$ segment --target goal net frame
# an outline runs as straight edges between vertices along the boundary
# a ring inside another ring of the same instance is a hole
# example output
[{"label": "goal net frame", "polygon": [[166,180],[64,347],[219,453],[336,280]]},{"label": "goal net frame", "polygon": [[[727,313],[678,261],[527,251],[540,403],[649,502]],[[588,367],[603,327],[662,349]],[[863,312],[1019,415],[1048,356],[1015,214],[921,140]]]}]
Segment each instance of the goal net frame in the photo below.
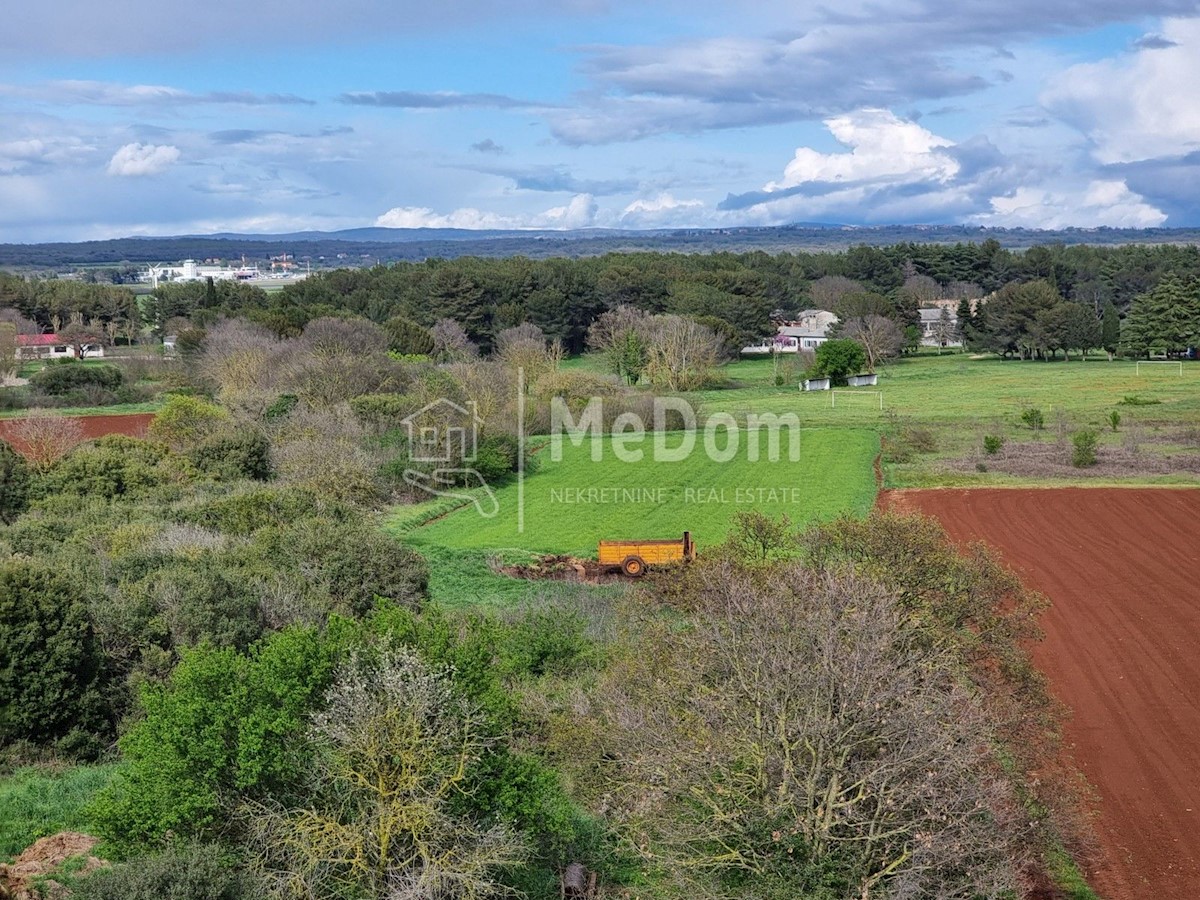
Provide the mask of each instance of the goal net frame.
[{"label": "goal net frame", "polygon": [[877,395],[878,399],[879,410],[883,410],[883,391],[838,390],[831,390],[831,408],[836,408],[836,395],[841,394],[855,396]]},{"label": "goal net frame", "polygon": [[1162,360],[1138,360],[1135,364],[1135,374],[1140,377],[1140,366],[1144,364],[1150,366],[1178,366],[1177,375],[1183,376],[1183,362],[1178,360],[1174,361]]}]

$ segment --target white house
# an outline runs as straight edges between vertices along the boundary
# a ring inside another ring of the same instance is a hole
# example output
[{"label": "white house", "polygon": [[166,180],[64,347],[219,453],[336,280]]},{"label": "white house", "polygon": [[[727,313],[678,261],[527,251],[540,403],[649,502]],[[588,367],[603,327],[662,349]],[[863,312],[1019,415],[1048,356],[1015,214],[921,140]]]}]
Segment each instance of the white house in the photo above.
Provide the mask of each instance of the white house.
[{"label": "white house", "polygon": [[741,352],[747,355],[766,355],[774,352],[781,353],[794,353],[804,350],[814,350],[827,340],[829,328],[839,320],[835,314],[824,310],[809,309],[801,312],[795,320],[779,324],[775,336],[764,340],[761,344],[744,347]]},{"label": "white house", "polygon": [[[48,359],[74,359],[76,354],[74,345],[64,340],[58,334],[40,334],[36,335],[17,335],[17,359],[25,360]],[[98,343],[87,343],[82,346],[82,358],[101,358],[105,355],[103,346]]]},{"label": "white house", "polygon": [[[958,331],[956,311],[947,306],[919,309],[921,332],[921,345],[931,347],[962,347],[962,341]],[[944,311],[947,317],[943,318]]]}]

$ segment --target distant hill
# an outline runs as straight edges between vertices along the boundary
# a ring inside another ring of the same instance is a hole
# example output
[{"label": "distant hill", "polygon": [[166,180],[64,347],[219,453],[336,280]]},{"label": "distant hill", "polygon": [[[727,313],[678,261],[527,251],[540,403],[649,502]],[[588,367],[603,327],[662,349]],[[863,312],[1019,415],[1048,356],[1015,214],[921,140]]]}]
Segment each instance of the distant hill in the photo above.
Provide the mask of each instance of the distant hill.
[{"label": "distant hill", "polygon": [[885,246],[901,243],[949,243],[995,241],[1012,250],[1048,243],[1107,245],[1122,244],[1200,244],[1200,229],[1070,229],[1058,231],[983,228],[974,226],[851,226],[803,224],[776,227],[637,231],[594,229],[570,231],[478,231],[459,229],[395,229],[370,227],[331,232],[300,232],[284,234],[224,234],[128,238],[74,243],[0,244],[0,268],[57,269],[82,266],[164,263],[191,258],[260,261],[286,253],[318,267],[370,265],[406,260],[472,255],[486,257],[524,255],[532,258],[593,256],[611,252],[655,251],[688,253],[729,252],[839,251],[855,245]]}]

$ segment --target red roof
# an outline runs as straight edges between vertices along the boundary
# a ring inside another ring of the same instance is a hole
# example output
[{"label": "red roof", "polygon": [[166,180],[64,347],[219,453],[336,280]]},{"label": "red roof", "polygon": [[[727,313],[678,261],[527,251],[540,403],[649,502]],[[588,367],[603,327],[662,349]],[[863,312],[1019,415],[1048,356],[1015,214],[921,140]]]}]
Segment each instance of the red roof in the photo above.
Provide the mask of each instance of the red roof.
[{"label": "red roof", "polygon": [[19,346],[33,347],[52,346],[59,346],[67,344],[56,334],[38,334],[36,335],[17,335],[17,341]]}]

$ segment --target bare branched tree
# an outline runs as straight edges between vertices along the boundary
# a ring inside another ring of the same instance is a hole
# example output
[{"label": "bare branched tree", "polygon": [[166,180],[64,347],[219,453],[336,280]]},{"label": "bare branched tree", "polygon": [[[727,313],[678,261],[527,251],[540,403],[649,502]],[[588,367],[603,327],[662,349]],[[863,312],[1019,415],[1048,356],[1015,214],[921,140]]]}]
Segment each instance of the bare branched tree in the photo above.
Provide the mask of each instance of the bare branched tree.
[{"label": "bare branched tree", "polygon": [[836,872],[845,897],[1000,898],[1018,893],[1022,808],[992,753],[993,734],[976,698],[964,689],[955,660],[935,642],[924,640],[894,595],[874,582],[848,574],[819,574],[793,563],[751,573],[727,562],[698,569],[699,589],[689,593],[689,629],[635,611],[626,625],[635,636],[615,660],[588,706],[588,726],[571,732],[591,759],[606,759],[595,799],[647,863],[675,880],[677,896],[698,896],[712,890],[711,878],[792,879],[793,887],[820,872]]},{"label": "bare branched tree", "polygon": [[472,341],[463,327],[455,319],[443,318],[434,325],[430,332],[434,342],[433,353],[434,358],[442,362],[465,361],[478,356],[478,346]]},{"label": "bare branched tree", "polygon": [[9,421],[8,432],[11,443],[25,456],[31,467],[38,471],[45,472],[85,439],[83,426],[77,419],[54,415],[44,410],[30,410],[25,416]]},{"label": "bare branched tree", "polygon": [[723,339],[710,329],[691,318],[673,315],[653,316],[649,322],[646,373],[652,384],[670,391],[696,390],[703,385],[720,362],[723,345]]},{"label": "bare branched tree", "polygon": [[899,325],[892,319],[882,316],[873,314],[847,320],[841,325],[840,334],[844,337],[858,342],[863,348],[867,358],[868,371],[874,372],[878,364],[882,361],[899,355],[904,347],[904,334]]},{"label": "bare branched tree", "polygon": [[411,650],[384,651],[376,662],[354,655],[327,696],[324,711],[314,717],[310,734],[316,750],[308,781],[312,805],[291,810],[260,804],[245,809],[245,819],[254,837],[255,861],[278,897],[321,897],[362,896],[400,900],[473,900],[504,895],[496,870],[521,862],[526,850],[516,834],[502,825],[480,823],[452,808],[470,769],[492,745],[480,713],[454,692],[446,675],[428,669]]},{"label": "bare branched tree", "polygon": [[530,323],[523,324],[500,331],[496,338],[496,356],[513,372],[523,369],[526,392],[530,392],[534,384],[543,376],[556,370],[564,357],[564,351],[561,341],[548,342],[542,328]]}]

